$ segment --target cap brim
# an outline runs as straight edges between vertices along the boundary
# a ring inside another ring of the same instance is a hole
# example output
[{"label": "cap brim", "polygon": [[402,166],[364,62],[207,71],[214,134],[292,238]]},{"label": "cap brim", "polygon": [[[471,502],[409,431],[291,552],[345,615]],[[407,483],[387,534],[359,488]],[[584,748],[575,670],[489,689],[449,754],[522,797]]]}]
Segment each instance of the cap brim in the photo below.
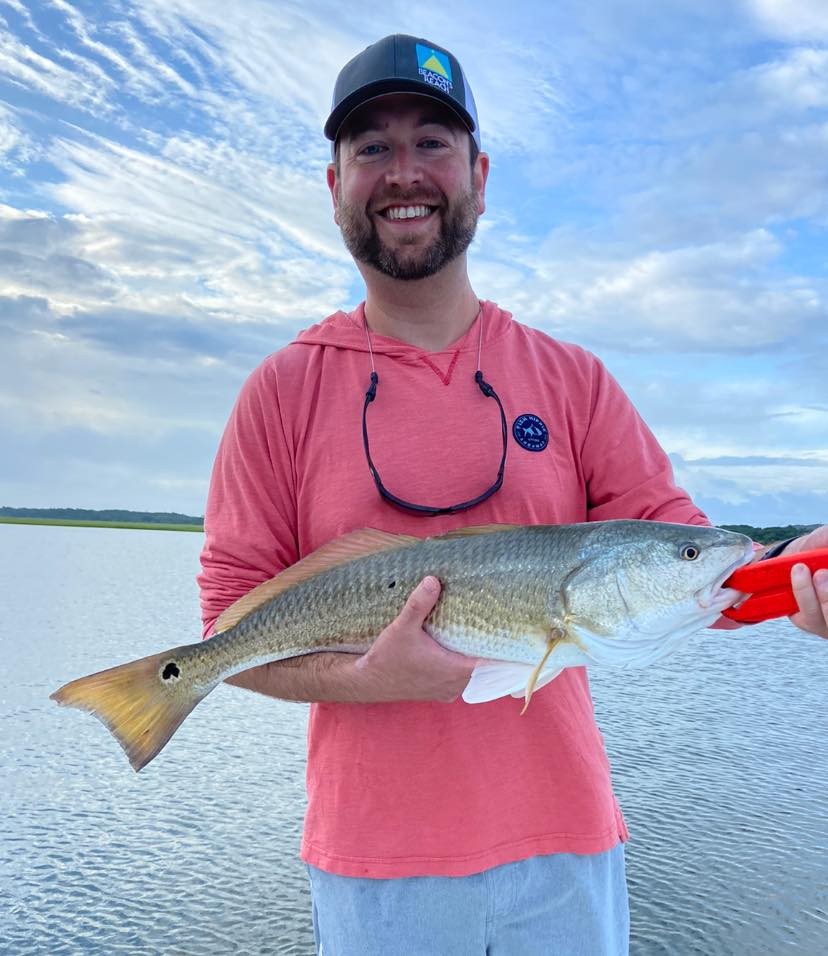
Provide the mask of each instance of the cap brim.
[{"label": "cap brim", "polygon": [[429,88],[417,81],[396,78],[392,80],[382,80],[364,87],[344,99],[330,115],[324,126],[324,135],[333,142],[337,139],[343,126],[353,113],[369,103],[396,93],[405,93],[417,95],[435,101],[453,112],[470,133],[476,134],[476,124],[471,114],[451,97],[433,92],[433,88]]}]

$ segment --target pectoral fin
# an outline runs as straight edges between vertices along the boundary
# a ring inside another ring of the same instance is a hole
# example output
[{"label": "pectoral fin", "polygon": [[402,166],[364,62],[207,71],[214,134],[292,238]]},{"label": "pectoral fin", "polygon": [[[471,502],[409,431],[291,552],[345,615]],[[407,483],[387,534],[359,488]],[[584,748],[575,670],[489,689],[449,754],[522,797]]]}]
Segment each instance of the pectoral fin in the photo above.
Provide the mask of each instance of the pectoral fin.
[{"label": "pectoral fin", "polygon": [[479,661],[461,697],[468,703],[477,703],[489,701],[508,695],[518,698],[523,697],[525,702],[521,715],[525,712],[533,693],[553,680],[566,667],[584,665],[589,659],[578,646],[568,640],[564,631],[556,628],[545,640],[545,651],[538,664],[534,666],[525,663],[490,660]]},{"label": "pectoral fin", "polygon": [[478,703],[490,701],[519,691],[522,693],[533,672],[533,667],[529,664],[512,662],[495,661],[483,661],[477,664],[462,695],[464,701],[468,703]]},{"label": "pectoral fin", "polygon": [[[544,687],[560,674],[564,667],[559,665],[543,671],[536,681],[533,694]],[[525,698],[525,687],[513,693],[512,696],[518,699]]]},{"label": "pectoral fin", "polygon": [[536,683],[550,655],[560,641],[560,637],[557,634],[548,638],[546,651],[537,666],[533,669],[526,685],[525,694],[525,703],[521,712],[521,716],[525,713],[530,701],[535,688]]}]

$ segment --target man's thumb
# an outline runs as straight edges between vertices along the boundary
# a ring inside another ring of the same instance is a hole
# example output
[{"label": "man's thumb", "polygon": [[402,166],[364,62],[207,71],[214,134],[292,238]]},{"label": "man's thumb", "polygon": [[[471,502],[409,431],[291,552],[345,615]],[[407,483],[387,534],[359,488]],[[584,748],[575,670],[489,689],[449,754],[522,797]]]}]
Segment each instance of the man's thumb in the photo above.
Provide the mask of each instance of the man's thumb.
[{"label": "man's thumb", "polygon": [[428,576],[421,581],[410,595],[397,620],[401,623],[421,627],[426,618],[436,605],[441,592],[441,583],[435,576]]}]

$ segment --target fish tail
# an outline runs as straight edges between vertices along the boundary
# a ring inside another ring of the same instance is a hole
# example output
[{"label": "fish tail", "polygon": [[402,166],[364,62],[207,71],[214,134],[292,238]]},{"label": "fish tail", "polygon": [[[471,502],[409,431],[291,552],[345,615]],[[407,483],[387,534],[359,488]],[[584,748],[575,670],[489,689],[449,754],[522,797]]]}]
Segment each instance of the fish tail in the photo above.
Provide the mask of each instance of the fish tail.
[{"label": "fish tail", "polygon": [[123,748],[133,768],[138,771],[158,754],[188,715],[215,685],[197,686],[182,677],[182,647],[147,657],[69,682],[49,696],[59,704],[89,711],[104,723]]}]

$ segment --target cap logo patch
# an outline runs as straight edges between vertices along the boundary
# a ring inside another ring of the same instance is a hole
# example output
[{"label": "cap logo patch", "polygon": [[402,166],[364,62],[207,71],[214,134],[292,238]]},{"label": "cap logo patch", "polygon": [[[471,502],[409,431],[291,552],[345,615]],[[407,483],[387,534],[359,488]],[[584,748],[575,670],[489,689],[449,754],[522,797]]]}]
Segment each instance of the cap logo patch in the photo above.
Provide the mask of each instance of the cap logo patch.
[{"label": "cap logo patch", "polygon": [[533,414],[526,413],[519,416],[515,419],[512,428],[513,438],[526,450],[534,452],[541,452],[547,447],[549,439],[548,428],[541,418]]},{"label": "cap logo patch", "polygon": [[440,89],[449,95],[453,87],[451,66],[448,57],[443,53],[418,43],[416,49],[418,64],[418,71],[424,81]]}]

